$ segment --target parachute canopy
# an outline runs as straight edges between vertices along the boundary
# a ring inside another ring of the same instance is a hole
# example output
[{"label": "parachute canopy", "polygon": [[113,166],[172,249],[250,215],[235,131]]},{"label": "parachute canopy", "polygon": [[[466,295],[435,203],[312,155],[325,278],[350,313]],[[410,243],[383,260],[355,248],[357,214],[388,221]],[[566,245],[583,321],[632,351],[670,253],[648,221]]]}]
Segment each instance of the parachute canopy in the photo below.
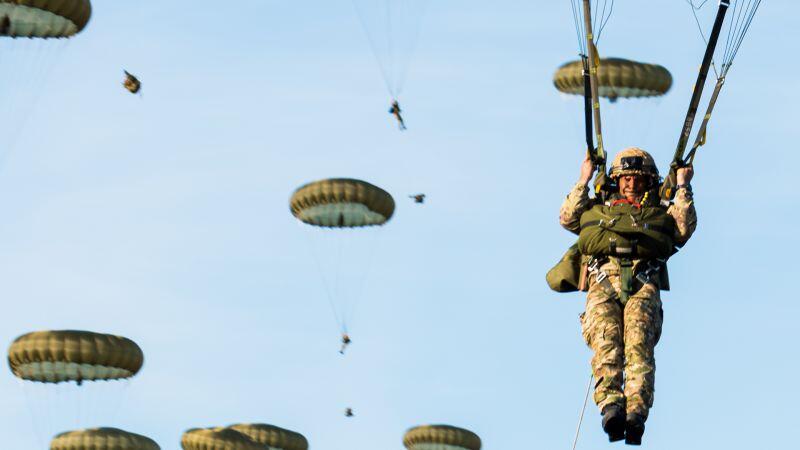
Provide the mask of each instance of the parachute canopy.
[{"label": "parachute canopy", "polygon": [[160,450],[159,445],[151,439],[140,435],[113,428],[99,428],[76,431],[72,431],[59,434],[51,441],[50,450]]},{"label": "parachute canopy", "polygon": [[403,439],[404,446],[409,450],[452,450],[456,449],[471,450],[480,450],[482,445],[479,436],[471,431],[447,425],[426,425],[416,427],[408,430]]},{"label": "parachute canopy", "polygon": [[8,21],[4,35],[12,37],[43,38],[65,38],[81,32],[90,20],[92,9],[90,0],[0,0],[0,18]]},{"label": "parachute canopy", "polygon": [[323,227],[342,228],[348,228],[384,225],[394,214],[395,202],[391,195],[382,189],[369,183],[360,180],[340,178],[323,180],[310,183],[299,188],[295,191],[290,200],[290,208],[293,215],[306,224]]},{"label": "parachute canopy", "polygon": [[[608,98],[613,101],[620,97],[627,98],[662,96],[668,92],[672,84],[672,77],[669,71],[663,66],[638,62],[619,58],[602,58],[598,70],[598,87],[600,96]],[[579,60],[564,64],[556,71],[553,81],[556,88],[563,93],[584,96],[583,62]]]},{"label": "parachute canopy", "polygon": [[84,331],[65,330],[63,331],[43,331],[28,333],[17,338],[11,345],[8,352],[8,360],[10,368],[14,375],[22,379],[36,382],[55,383],[74,381],[80,382],[85,381],[124,379],[136,375],[143,365],[144,356],[142,350],[135,342],[123,337]]},{"label": "parachute canopy", "polygon": [[267,450],[266,446],[258,444],[247,436],[235,430],[228,428],[212,428],[208,429],[190,429],[183,434],[181,441],[182,450]]},{"label": "parachute canopy", "polygon": [[238,424],[228,427],[247,436],[257,443],[273,449],[286,450],[308,450],[309,445],[307,439],[302,435],[298,433],[275,426],[266,424]]}]

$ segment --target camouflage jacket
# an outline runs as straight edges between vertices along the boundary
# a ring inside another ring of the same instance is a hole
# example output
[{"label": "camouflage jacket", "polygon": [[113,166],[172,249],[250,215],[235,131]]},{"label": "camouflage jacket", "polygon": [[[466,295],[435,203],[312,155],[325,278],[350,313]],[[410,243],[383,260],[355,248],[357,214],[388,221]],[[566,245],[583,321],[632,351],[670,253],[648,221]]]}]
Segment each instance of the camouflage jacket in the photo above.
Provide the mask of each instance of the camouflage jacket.
[{"label": "camouflage jacket", "polygon": [[[686,189],[678,189],[673,203],[666,212],[674,218],[676,225],[674,240],[677,245],[682,245],[686,243],[695,231],[697,224],[697,218],[692,193]],[[576,234],[580,231],[580,216],[593,206],[593,201],[589,196],[589,187],[579,182],[573,188],[561,206],[560,215],[560,224],[566,229]]]}]

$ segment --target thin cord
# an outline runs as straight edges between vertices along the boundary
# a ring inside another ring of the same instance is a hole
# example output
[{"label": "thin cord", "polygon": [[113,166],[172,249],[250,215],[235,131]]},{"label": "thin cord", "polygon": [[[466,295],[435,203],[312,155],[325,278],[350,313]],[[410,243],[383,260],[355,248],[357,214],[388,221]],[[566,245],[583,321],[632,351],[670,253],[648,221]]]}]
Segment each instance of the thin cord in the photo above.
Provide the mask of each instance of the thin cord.
[{"label": "thin cord", "polygon": [[579,421],[577,426],[575,438],[573,444],[572,450],[576,449],[586,408],[588,403],[588,399],[593,385],[593,380],[594,378],[592,373],[589,381],[586,392],[582,409],[580,414]]}]

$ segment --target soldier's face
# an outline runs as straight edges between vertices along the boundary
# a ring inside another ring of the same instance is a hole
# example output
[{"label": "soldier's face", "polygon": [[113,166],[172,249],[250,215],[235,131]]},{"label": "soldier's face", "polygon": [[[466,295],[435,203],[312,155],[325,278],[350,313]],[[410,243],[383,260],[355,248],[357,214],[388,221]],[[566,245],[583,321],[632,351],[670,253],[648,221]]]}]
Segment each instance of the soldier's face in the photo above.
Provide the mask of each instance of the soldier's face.
[{"label": "soldier's face", "polygon": [[619,177],[618,181],[620,192],[623,196],[630,200],[636,200],[642,196],[643,196],[647,189],[648,183],[646,177],[639,175],[624,175]]}]

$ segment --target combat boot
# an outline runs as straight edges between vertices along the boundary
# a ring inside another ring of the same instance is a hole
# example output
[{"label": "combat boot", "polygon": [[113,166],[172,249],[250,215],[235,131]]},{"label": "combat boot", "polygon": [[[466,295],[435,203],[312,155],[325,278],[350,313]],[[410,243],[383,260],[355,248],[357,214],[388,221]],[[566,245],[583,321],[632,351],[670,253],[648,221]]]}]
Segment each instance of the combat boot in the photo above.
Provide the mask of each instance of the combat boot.
[{"label": "combat boot", "polygon": [[640,415],[633,413],[627,415],[625,427],[625,442],[629,445],[641,445],[642,437],[645,430],[645,418]]},{"label": "combat boot", "polygon": [[625,428],[626,426],[624,409],[617,405],[612,404],[605,407],[602,412],[602,426],[604,431],[608,434],[610,443],[625,439]]}]

